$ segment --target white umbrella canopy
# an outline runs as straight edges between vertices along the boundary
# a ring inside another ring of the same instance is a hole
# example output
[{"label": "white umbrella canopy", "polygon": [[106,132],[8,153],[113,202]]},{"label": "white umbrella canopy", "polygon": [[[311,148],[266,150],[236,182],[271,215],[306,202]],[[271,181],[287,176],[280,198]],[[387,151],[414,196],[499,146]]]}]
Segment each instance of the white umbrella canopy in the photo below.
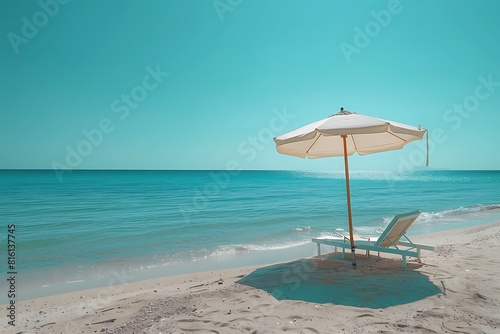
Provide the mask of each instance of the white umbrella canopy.
[{"label": "white umbrella canopy", "polygon": [[357,153],[361,155],[400,149],[411,141],[422,139],[427,130],[421,128],[362,115],[341,109],[341,112],[319,121],[310,124],[275,138],[276,148],[279,153],[295,156],[303,158],[307,157],[311,159],[344,155],[344,149],[342,135],[346,135],[347,156]]},{"label": "white umbrella canopy", "polygon": [[349,227],[353,266],[356,266],[355,257],[355,247],[353,234],[348,165],[348,156],[356,153],[363,155],[400,149],[404,147],[409,142],[422,139],[427,130],[421,128],[367,116],[344,110],[342,107],[340,112],[275,138],[276,148],[279,153],[303,158],[307,157],[311,159],[339,156],[344,156]]}]

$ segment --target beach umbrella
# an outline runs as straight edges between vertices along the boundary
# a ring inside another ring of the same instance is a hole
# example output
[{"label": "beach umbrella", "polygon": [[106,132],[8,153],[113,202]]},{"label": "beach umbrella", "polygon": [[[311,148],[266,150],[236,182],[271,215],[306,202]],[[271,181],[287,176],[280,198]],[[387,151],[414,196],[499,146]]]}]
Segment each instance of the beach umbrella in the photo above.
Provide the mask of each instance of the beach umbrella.
[{"label": "beach umbrella", "polygon": [[[345,110],[341,108],[340,112],[275,138],[276,148],[278,152],[283,154],[312,159],[328,157],[343,156],[345,168],[346,190],[349,231],[352,255],[352,265],[356,266],[350,195],[348,156],[356,153],[363,155],[400,149],[412,141],[422,139],[427,130],[421,128],[367,116]],[[428,162],[428,151],[427,153],[427,164]]]}]

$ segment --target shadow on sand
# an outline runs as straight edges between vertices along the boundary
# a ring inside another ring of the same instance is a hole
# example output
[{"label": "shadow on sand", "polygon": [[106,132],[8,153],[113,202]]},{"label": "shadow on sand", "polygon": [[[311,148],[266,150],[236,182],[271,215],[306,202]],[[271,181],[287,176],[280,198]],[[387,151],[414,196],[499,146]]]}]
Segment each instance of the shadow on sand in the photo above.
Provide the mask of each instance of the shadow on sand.
[{"label": "shadow on sand", "polygon": [[441,290],[429,280],[427,276],[414,269],[421,268],[421,264],[409,262],[406,269],[401,268],[401,261],[373,256],[369,257],[357,255],[358,269],[352,269],[351,262],[347,260],[341,260],[339,253],[331,253],[321,256],[273,265],[257,269],[236,283],[261,289],[269,293],[278,300],[297,300],[315,303],[331,303],[340,305],[370,308],[382,308],[414,302],[430,296],[440,294]]}]

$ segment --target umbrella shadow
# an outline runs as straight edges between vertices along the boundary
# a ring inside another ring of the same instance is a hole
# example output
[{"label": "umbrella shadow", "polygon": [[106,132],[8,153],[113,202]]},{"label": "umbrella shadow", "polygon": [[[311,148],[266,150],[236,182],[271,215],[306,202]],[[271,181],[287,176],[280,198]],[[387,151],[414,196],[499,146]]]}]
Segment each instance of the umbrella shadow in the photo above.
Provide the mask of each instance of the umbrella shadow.
[{"label": "umbrella shadow", "polygon": [[440,289],[430,281],[428,277],[416,270],[422,265],[415,263],[408,263],[406,269],[401,268],[401,262],[394,259],[361,256],[357,255],[358,269],[352,269],[350,260],[341,260],[339,253],[331,253],[326,255],[268,266],[258,269],[236,282],[240,284],[249,286],[263,290],[269,293],[278,300],[297,300],[320,304],[329,303],[348,306],[371,308],[386,308],[392,306],[410,303],[441,293]]}]

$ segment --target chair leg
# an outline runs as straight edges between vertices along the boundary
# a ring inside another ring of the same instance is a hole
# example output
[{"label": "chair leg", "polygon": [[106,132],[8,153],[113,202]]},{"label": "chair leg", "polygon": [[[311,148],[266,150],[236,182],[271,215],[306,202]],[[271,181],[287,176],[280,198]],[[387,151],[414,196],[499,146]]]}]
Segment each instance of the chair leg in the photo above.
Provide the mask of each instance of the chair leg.
[{"label": "chair leg", "polygon": [[318,256],[321,255],[320,244],[321,243],[317,243],[317,250]]},{"label": "chair leg", "polygon": [[406,268],[406,257],[404,254],[402,257],[402,267],[405,268]]}]

